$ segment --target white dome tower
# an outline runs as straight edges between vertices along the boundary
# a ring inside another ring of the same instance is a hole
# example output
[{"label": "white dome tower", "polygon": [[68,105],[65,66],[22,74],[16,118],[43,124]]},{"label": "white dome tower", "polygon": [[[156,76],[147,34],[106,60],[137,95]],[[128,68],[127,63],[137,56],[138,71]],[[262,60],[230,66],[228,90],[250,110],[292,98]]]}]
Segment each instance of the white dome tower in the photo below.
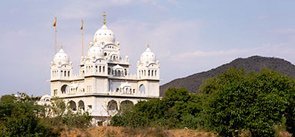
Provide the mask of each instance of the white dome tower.
[{"label": "white dome tower", "polygon": [[137,77],[139,81],[139,83],[138,84],[140,93],[148,96],[152,96],[156,97],[159,96],[159,88],[160,64],[158,60],[156,60],[156,56],[155,55],[148,46],[146,50],[142,53],[140,59],[137,63]]},{"label": "white dome tower", "polygon": [[159,67],[160,65],[158,60],[156,60],[156,56],[155,55],[148,46],[146,50],[142,53],[140,59],[137,64],[137,75],[139,79],[159,79]]},{"label": "white dome tower", "polygon": [[51,63],[51,82],[52,86],[51,87],[55,89],[51,91],[54,92],[52,95],[56,95],[61,94],[60,88],[64,83],[61,81],[68,81],[72,75],[72,71],[73,67],[72,66],[72,62],[70,62],[69,56],[65,53],[63,49],[60,49],[54,56],[54,58],[52,62]]}]

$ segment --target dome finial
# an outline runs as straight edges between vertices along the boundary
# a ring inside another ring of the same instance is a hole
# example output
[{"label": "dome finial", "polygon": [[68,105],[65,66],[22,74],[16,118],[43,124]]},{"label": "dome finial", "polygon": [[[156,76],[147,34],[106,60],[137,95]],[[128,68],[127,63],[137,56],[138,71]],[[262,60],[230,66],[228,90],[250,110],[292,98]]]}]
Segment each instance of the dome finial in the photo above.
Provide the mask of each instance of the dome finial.
[{"label": "dome finial", "polygon": [[103,15],[103,24],[106,25],[106,15],[107,17],[106,12],[103,12],[102,17]]}]

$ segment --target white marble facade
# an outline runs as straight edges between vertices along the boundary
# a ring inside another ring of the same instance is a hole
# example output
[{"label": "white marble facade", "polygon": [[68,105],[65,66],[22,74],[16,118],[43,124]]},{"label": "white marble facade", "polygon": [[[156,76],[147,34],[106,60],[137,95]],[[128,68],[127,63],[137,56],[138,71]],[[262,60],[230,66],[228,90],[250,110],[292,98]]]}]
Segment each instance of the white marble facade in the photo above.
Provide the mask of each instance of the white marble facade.
[{"label": "white marble facade", "polygon": [[159,89],[160,65],[154,54],[149,47],[142,53],[137,65],[136,74],[130,74],[129,67],[130,66],[128,56],[121,57],[120,52],[120,43],[116,40],[113,32],[107,26],[105,22],[104,22],[101,28],[97,30],[91,42],[89,42],[89,48],[86,56],[82,56],[79,67],[79,74],[73,74],[73,65],[69,57],[63,49],[61,49],[56,53],[52,62],[51,63],[51,78],[50,82],[51,90],[51,96],[62,98],[69,106],[74,111],[88,111],[93,118],[98,121],[102,121],[111,116],[116,114],[122,105],[128,103],[136,104],[138,101],[153,98],[159,98]]}]

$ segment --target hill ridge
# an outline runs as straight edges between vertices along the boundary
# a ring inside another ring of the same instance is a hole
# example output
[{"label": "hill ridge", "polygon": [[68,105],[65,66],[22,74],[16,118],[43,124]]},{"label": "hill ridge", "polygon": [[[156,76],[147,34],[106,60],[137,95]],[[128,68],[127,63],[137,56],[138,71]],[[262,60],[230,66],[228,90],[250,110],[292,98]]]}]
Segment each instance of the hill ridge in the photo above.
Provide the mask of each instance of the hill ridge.
[{"label": "hill ridge", "polygon": [[171,87],[183,87],[187,89],[192,92],[198,92],[197,90],[204,80],[218,75],[230,68],[234,68],[243,69],[248,72],[255,71],[255,72],[259,71],[264,68],[267,68],[281,73],[291,77],[295,77],[295,65],[288,61],[280,58],[274,57],[265,57],[257,55],[256,55],[245,58],[238,58],[230,62],[209,70],[198,73],[193,74],[185,77],[179,78],[177,78],[167,83],[160,86],[160,95],[163,96],[165,91],[166,90]]}]

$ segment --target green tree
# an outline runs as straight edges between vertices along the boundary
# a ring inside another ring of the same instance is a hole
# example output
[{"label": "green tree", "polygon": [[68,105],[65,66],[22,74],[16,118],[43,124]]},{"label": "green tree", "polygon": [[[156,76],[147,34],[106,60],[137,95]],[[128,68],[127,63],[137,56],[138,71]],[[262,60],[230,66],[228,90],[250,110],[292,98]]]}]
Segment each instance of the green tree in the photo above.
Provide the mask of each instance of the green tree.
[{"label": "green tree", "polygon": [[238,136],[238,134],[244,130],[249,130],[253,136],[266,137],[273,136],[274,134],[273,126],[280,123],[286,113],[291,114],[286,111],[291,99],[290,95],[295,95],[295,83],[293,79],[269,70],[264,70],[258,73],[247,73],[242,70],[231,69],[223,74],[209,80],[202,85],[200,90],[202,94],[208,95],[206,96],[208,101],[206,109],[203,113],[207,114],[208,121],[207,121],[210,128],[218,132],[222,136]]},{"label": "green tree", "polygon": [[16,136],[14,137],[23,136],[58,136],[58,134],[52,131],[53,130],[49,127],[48,127],[40,122],[40,115],[38,114],[42,114],[44,110],[42,106],[39,106],[35,104],[35,102],[30,99],[30,97],[23,93],[19,95],[21,96],[16,97],[13,95],[5,95],[1,97],[0,102],[0,126],[1,136]]},{"label": "green tree", "polygon": [[123,112],[125,113],[120,113],[112,118],[111,123],[112,125],[117,126],[143,127],[154,127],[175,128],[181,128],[185,127],[192,128],[197,128],[199,125],[200,119],[197,117],[202,110],[202,102],[200,97],[194,94],[189,93],[186,89],[180,88],[181,89],[174,88],[170,88],[172,89],[168,89],[165,95],[162,99],[151,99],[146,101],[142,101],[138,103],[128,111]]}]

